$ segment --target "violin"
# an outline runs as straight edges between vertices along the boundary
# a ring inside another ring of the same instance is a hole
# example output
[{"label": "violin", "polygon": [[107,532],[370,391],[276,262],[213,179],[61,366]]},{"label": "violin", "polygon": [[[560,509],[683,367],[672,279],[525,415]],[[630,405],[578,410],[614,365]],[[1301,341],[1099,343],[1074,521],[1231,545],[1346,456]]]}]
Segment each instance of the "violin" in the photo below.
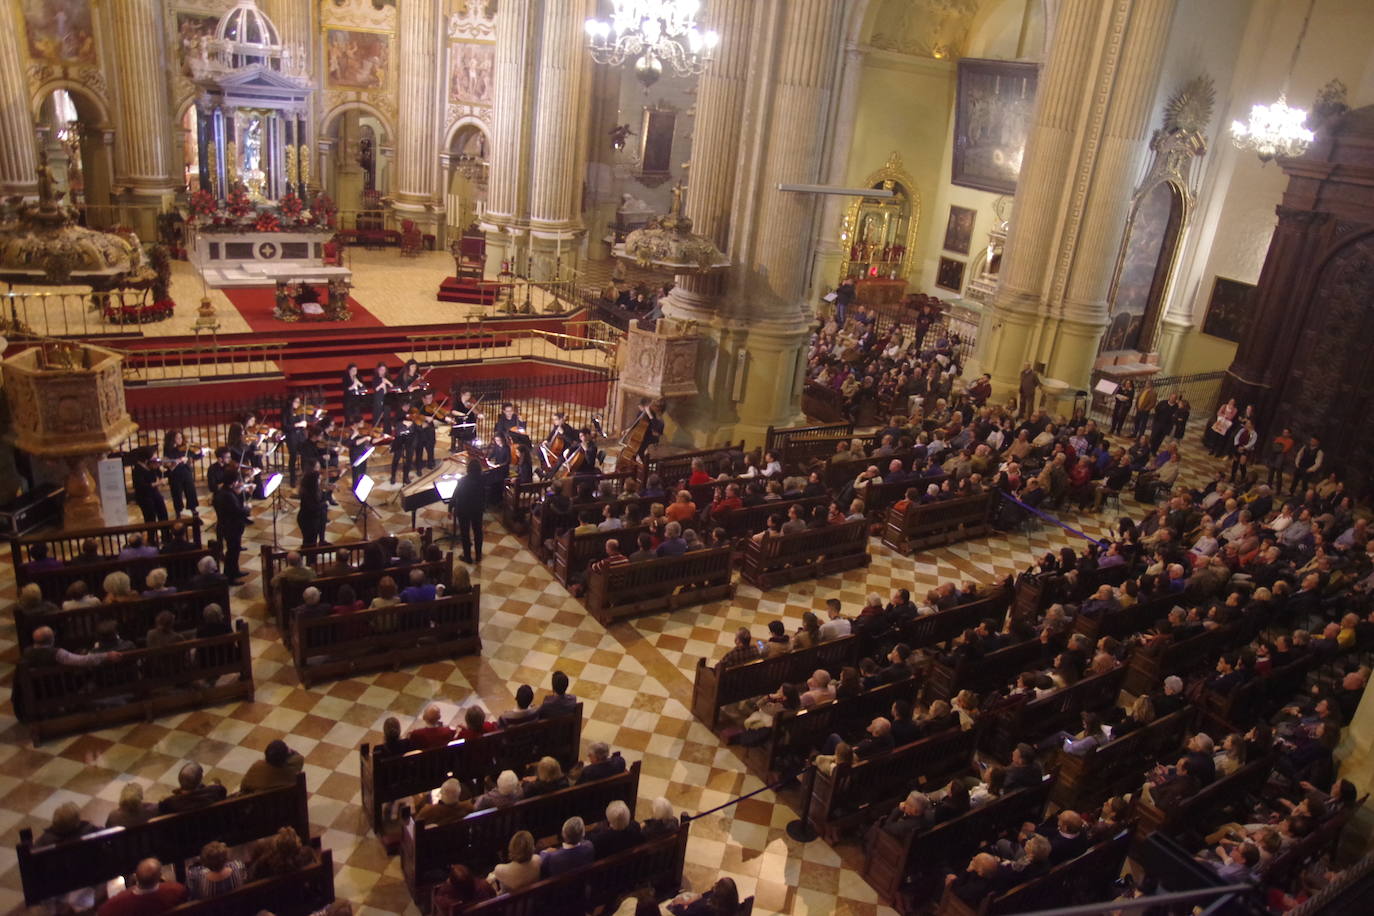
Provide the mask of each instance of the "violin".
[{"label": "violin", "polygon": [[284,436],[281,431],[265,424],[259,424],[245,428],[244,433],[246,437],[255,437],[262,441],[269,440],[278,442],[283,440]]}]

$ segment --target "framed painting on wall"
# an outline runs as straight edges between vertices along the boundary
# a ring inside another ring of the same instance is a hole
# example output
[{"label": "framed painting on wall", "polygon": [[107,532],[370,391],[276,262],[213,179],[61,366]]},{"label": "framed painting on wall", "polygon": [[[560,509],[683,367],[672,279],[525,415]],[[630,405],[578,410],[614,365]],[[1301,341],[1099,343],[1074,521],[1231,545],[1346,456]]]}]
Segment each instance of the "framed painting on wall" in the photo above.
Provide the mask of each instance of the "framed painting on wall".
[{"label": "framed painting on wall", "polygon": [[952,184],[1002,194],[1014,194],[1029,131],[1036,89],[1039,65],[1034,63],[976,59],[965,59],[958,62],[956,113],[952,163]]},{"label": "framed painting on wall", "polygon": [[330,28],[327,32],[328,87],[335,89],[373,90],[386,88],[390,62],[390,33]]},{"label": "framed painting on wall", "polygon": [[449,102],[480,105],[492,104],[495,44],[487,42],[452,42],[450,50]]},{"label": "framed painting on wall", "polygon": [[1239,344],[1248,326],[1251,313],[1251,303],[1255,285],[1218,276],[1215,280],[1203,326],[1203,333]]},{"label": "framed painting on wall", "polygon": [[976,218],[976,209],[951,205],[943,246],[945,250],[967,255],[970,250],[972,236]]},{"label": "framed painting on wall", "polygon": [[71,65],[94,65],[96,61],[96,48],[90,0],[23,0],[22,7],[30,57],[36,62],[60,66]]},{"label": "framed painting on wall", "polygon": [[962,261],[941,256],[939,259],[935,283],[937,287],[950,290],[959,294],[962,290],[962,286],[966,264]]}]

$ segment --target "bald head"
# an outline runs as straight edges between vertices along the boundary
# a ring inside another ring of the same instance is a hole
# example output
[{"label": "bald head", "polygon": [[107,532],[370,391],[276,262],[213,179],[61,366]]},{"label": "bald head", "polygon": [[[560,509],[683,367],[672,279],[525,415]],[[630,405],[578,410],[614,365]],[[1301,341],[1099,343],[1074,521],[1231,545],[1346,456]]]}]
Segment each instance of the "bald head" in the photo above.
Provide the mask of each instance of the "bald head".
[{"label": "bald head", "polygon": [[139,862],[135,871],[135,879],[139,889],[154,889],[161,880],[162,864],[157,858],[148,858]]},{"label": "bald head", "polygon": [[32,634],[33,645],[43,647],[50,646],[54,643],[55,637],[54,631],[50,627],[42,626],[34,630]]}]

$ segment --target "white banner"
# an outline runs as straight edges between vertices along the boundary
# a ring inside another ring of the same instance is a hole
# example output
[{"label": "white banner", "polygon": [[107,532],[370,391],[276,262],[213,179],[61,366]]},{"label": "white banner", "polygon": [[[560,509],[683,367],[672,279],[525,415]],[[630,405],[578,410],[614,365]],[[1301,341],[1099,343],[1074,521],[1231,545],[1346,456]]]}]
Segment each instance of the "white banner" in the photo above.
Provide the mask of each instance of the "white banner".
[{"label": "white banner", "polygon": [[99,461],[97,465],[99,491],[105,525],[109,527],[130,525],[123,461],[119,458],[107,458]]}]

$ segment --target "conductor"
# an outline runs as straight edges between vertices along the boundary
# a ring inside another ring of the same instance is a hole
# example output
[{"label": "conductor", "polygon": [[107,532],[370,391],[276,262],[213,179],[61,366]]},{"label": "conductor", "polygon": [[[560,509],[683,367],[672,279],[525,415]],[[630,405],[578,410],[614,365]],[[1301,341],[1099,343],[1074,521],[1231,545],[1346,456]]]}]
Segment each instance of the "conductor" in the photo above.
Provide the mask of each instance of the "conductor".
[{"label": "conductor", "polygon": [[475,540],[477,563],[482,560],[483,526],[483,517],[486,499],[486,482],[480,469],[474,466],[459,481],[452,498],[451,506],[458,523],[463,563],[474,563],[471,541]]}]

